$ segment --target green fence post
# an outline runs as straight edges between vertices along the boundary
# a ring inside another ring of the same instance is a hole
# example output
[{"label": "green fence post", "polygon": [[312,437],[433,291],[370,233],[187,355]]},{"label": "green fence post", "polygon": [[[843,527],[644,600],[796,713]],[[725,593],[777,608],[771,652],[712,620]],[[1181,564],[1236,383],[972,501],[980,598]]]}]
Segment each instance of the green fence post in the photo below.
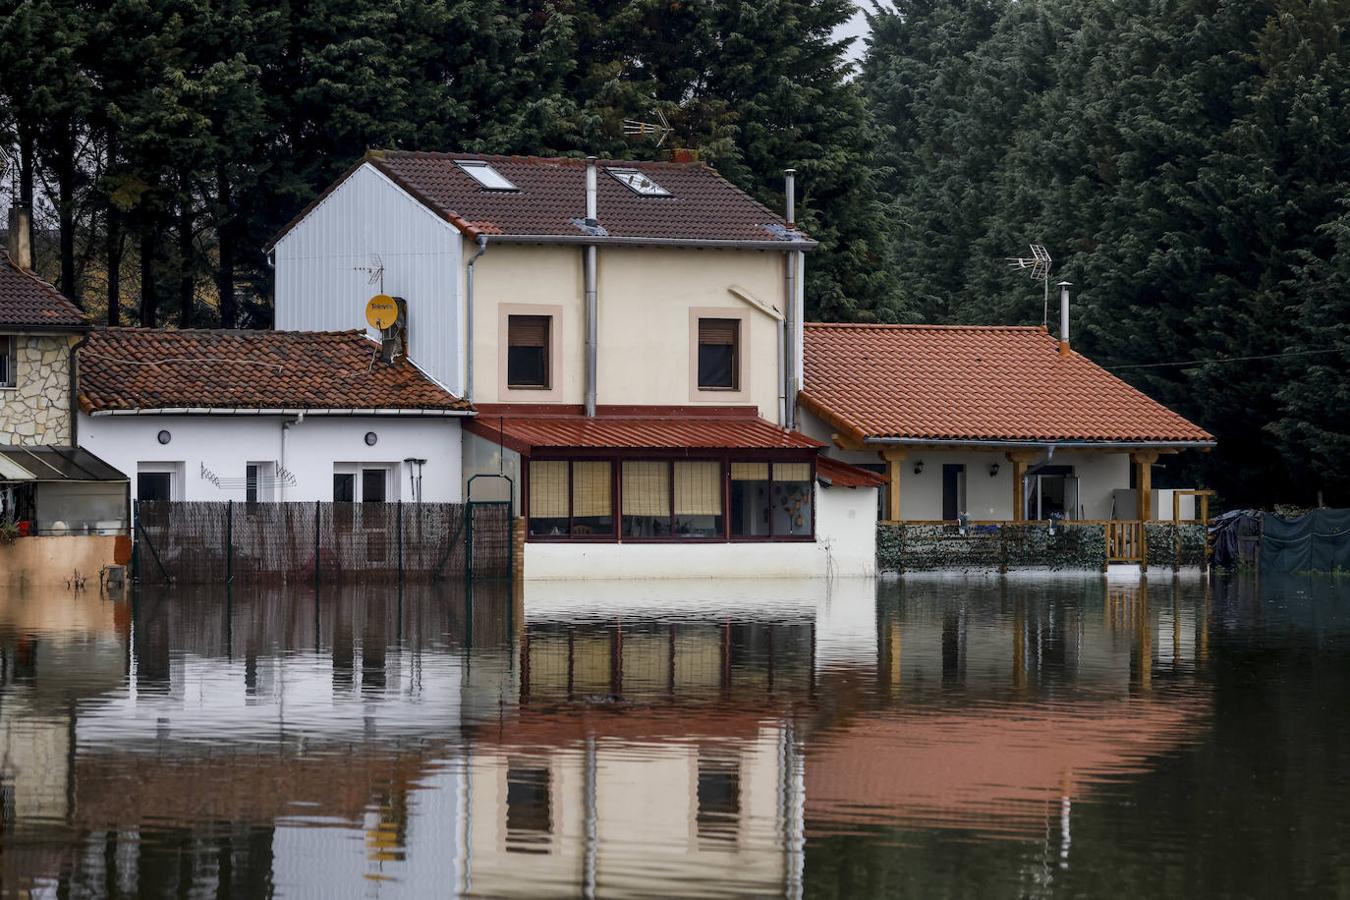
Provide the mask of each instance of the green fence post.
[{"label": "green fence post", "polygon": [[403,533],[403,505],[401,500],[395,504],[396,515],[397,519],[396,524],[397,548],[398,581],[401,587],[404,580],[404,556]]},{"label": "green fence post", "polygon": [[233,576],[232,567],[233,546],[232,537],[233,503],[232,499],[227,501],[225,529],[225,584],[231,584]]},{"label": "green fence post", "polygon": [[140,551],[139,528],[139,500],[132,500],[132,539],[131,578],[136,581],[140,581]]},{"label": "green fence post", "polygon": [[314,585],[317,596],[320,584],[320,501],[315,501],[314,516]]},{"label": "green fence post", "polygon": [[466,579],[471,579],[473,575],[473,523],[472,502],[470,501],[465,503],[464,511],[465,519],[466,549],[466,556],[465,575]]}]

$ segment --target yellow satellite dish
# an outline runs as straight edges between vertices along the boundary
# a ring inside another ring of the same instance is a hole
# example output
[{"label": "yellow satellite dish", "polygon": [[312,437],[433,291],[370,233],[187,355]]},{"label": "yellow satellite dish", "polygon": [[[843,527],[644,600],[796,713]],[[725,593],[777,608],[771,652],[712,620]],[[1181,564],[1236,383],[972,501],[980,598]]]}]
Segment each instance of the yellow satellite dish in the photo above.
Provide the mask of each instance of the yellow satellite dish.
[{"label": "yellow satellite dish", "polygon": [[366,319],[370,327],[383,331],[393,326],[397,319],[398,313],[397,303],[393,297],[383,294],[377,294],[368,301],[365,310]]}]

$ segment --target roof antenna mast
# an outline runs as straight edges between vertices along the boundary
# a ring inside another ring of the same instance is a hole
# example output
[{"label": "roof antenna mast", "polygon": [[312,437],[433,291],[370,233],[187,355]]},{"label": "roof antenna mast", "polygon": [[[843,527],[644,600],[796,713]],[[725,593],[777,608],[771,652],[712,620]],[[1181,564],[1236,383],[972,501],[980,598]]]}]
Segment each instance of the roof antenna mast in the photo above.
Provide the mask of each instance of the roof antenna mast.
[{"label": "roof antenna mast", "polygon": [[1005,258],[1011,268],[1021,270],[1030,269],[1029,274],[1032,280],[1039,280],[1043,282],[1044,300],[1042,326],[1048,328],[1048,305],[1050,277],[1053,261],[1045,246],[1040,244],[1030,244],[1032,254],[1031,258],[1019,257]]}]

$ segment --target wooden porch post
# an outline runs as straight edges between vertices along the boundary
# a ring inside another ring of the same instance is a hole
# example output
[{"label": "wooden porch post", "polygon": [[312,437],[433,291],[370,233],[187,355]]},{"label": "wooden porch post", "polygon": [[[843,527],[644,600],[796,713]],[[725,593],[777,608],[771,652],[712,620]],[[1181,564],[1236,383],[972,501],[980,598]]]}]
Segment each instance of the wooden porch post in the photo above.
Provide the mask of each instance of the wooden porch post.
[{"label": "wooden porch post", "polygon": [[887,520],[892,521],[899,521],[901,517],[901,467],[908,454],[907,447],[888,447],[880,451],[881,458],[886,462],[888,479],[887,492]]},{"label": "wooden porch post", "polygon": [[1151,466],[1156,463],[1159,457],[1159,451],[1153,450],[1132,452],[1130,456],[1131,460],[1136,466],[1136,489],[1137,501],[1136,518],[1142,521],[1150,521],[1153,517],[1151,490]]},{"label": "wooden porch post", "polygon": [[1035,459],[1038,451],[1032,450],[1014,450],[1007,453],[1007,457],[1013,466],[1013,504],[1012,521],[1019,522],[1026,520],[1025,478],[1028,467]]}]

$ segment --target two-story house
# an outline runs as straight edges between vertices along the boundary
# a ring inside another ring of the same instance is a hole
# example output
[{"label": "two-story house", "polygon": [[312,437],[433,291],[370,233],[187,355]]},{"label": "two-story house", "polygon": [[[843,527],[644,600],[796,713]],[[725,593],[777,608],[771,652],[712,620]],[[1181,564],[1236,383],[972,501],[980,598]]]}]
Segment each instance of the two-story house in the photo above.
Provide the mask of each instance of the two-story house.
[{"label": "two-story house", "polygon": [[787,216],[776,215],[694,159],[643,163],[385,151],[369,153],[284,229],[270,248],[276,272],[276,327],[301,331],[346,329],[358,324],[373,293],[398,298],[410,358],[434,380],[473,405],[476,415],[463,421],[463,475],[468,499],[502,498],[509,489],[526,521],[526,577],[800,576],[874,571],[876,475],[819,456],[822,443],[795,430],[795,401],[802,374],[802,277],[813,241],[793,224],[789,173]]},{"label": "two-story house", "polygon": [[0,250],[0,581],[39,582],[69,577],[75,568],[94,576],[101,566],[115,561],[116,536],[126,531],[126,477],[76,444],[76,422],[73,414],[75,353],[89,330],[79,307],[34,273],[26,209],[16,208],[10,212],[4,250]]}]

